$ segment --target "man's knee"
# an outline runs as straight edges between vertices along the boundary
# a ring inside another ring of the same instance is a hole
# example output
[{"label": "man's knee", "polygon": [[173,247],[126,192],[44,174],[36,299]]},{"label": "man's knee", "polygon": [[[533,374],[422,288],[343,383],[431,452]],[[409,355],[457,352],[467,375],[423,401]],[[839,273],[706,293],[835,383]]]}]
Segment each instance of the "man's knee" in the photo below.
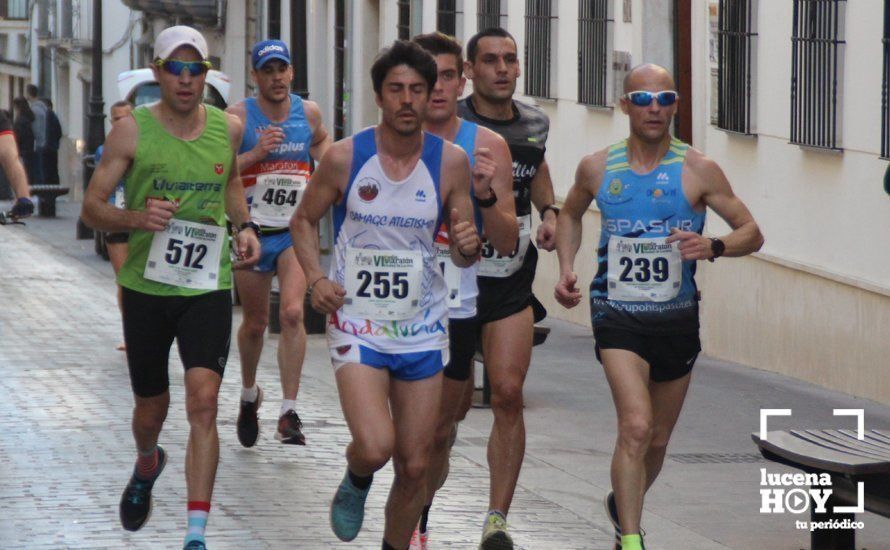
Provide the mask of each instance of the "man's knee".
[{"label": "man's knee", "polygon": [[134,408],[133,423],[138,429],[153,432],[160,432],[167,415],[167,402],[162,403],[140,404],[138,402]]},{"label": "man's knee", "polygon": [[517,414],[521,412],[523,405],[523,382],[520,376],[505,376],[498,380],[491,380],[491,406],[497,412]]},{"label": "man's knee", "polygon": [[412,484],[422,484],[425,482],[427,473],[429,466],[429,452],[416,452],[409,456],[399,456],[395,457],[393,465],[396,477],[403,483]]},{"label": "man's knee", "polygon": [[242,322],[241,328],[242,334],[250,338],[262,338],[266,330],[268,323],[267,315],[245,315]]},{"label": "man's knee", "polygon": [[619,444],[632,452],[644,452],[652,445],[654,431],[652,417],[642,414],[631,414],[619,421]]},{"label": "man's knee", "polygon": [[188,392],[186,399],[186,408],[189,425],[205,428],[211,427],[216,422],[218,399],[218,389],[214,387],[202,387]]},{"label": "man's knee", "polygon": [[362,463],[375,471],[383,467],[389,460],[392,456],[393,450],[393,441],[388,439],[372,440],[363,440],[357,437],[353,443],[353,452]]},{"label": "man's knee", "polygon": [[291,329],[298,329],[303,324],[304,314],[303,303],[298,303],[296,304],[290,304],[285,307],[280,308],[279,314],[280,326]]}]

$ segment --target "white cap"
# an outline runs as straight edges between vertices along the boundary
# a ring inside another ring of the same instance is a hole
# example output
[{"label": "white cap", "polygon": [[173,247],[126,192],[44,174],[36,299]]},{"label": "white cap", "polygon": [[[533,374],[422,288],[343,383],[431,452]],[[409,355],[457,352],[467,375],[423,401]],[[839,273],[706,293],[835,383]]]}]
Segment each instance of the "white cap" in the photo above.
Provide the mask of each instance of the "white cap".
[{"label": "white cap", "polygon": [[166,59],[178,48],[182,46],[189,46],[195,49],[205,61],[208,57],[208,48],[207,43],[203,35],[195,29],[188,26],[180,25],[167,28],[160,32],[155,40],[154,47],[154,58]]}]

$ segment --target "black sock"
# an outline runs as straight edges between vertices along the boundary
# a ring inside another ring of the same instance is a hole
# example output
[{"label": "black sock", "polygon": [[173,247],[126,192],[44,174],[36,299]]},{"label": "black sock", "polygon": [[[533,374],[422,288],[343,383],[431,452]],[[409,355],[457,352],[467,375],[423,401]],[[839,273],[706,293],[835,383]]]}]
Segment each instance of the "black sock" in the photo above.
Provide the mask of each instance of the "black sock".
[{"label": "black sock", "polygon": [[397,550],[395,547],[387,543],[385,539],[384,539],[382,543],[382,550]]},{"label": "black sock", "polygon": [[355,474],[350,470],[348,470],[348,474],[350,482],[358,489],[365,490],[369,488],[373,480],[373,474],[367,477],[360,477]]},{"label": "black sock", "polygon": [[420,533],[427,533],[427,526],[431,505],[424,506],[420,520]]}]

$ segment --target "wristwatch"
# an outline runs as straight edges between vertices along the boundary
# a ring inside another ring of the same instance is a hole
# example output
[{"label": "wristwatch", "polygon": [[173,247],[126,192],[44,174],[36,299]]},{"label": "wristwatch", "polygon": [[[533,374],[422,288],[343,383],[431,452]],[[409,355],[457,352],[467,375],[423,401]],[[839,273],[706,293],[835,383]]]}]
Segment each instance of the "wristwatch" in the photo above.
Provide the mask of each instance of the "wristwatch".
[{"label": "wristwatch", "polygon": [[543,207],[540,212],[540,217],[541,221],[544,221],[544,216],[548,210],[552,210],[557,217],[560,212],[560,208],[552,204],[550,204]]},{"label": "wristwatch", "polygon": [[261,235],[261,230],[259,225],[252,221],[248,221],[243,223],[239,226],[239,230],[242,231],[248,228],[252,229],[255,233],[258,239]]},{"label": "wristwatch", "polygon": [[481,208],[488,208],[493,206],[497,201],[497,197],[493,189],[489,188],[488,190],[490,195],[487,199],[483,199],[476,197],[476,204]]},{"label": "wristwatch", "polygon": [[723,255],[725,251],[725,243],[718,238],[711,238],[711,249],[713,256],[708,260],[713,263],[715,260]]}]

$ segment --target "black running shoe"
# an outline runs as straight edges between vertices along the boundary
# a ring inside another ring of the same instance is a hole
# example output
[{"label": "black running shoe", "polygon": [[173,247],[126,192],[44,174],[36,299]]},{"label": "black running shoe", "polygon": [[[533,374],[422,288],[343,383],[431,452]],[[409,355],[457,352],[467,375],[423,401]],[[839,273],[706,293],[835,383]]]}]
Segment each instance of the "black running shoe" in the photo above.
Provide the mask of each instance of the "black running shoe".
[{"label": "black running shoe", "polygon": [[259,432],[258,415],[258,410],[262,402],[263,396],[262,389],[258,387],[258,392],[256,401],[252,402],[241,400],[239,413],[237,421],[237,435],[241,445],[248,448],[254,446],[257,441]]},{"label": "black running shoe", "polygon": [[301,430],[303,424],[295,410],[291,409],[279,418],[277,432],[275,436],[279,441],[286,444],[305,445],[305,437]]},{"label": "black running shoe", "polygon": [[152,505],[152,498],[151,493],[154,483],[164,469],[166,462],[166,454],[163,448],[158,444],[158,465],[154,477],[150,480],[141,480],[136,477],[135,470],[123,493],[119,507],[119,513],[122,526],[129,531],[137,531],[145,524],[151,515]]},{"label": "black running shoe", "polygon": [[604,499],[604,506],[608,517],[614,528],[615,536],[615,550],[621,550],[621,531],[617,508],[613,491],[609,492]]}]

